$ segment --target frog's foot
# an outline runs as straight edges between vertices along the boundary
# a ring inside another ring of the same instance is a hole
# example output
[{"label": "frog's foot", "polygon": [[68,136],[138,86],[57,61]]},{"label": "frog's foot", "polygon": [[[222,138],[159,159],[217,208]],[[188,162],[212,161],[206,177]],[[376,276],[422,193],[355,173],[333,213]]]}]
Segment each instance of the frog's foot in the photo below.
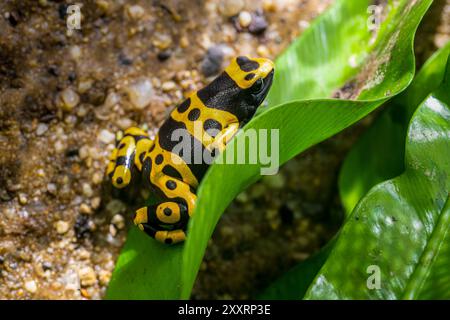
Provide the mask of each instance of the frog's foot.
[{"label": "frog's foot", "polygon": [[140,128],[132,127],[125,131],[122,139],[118,142],[116,147],[112,152],[110,158],[110,162],[107,168],[107,174],[111,179],[114,187],[121,189],[129,185],[133,176],[133,171],[142,171],[142,162],[146,153],[151,147],[153,145],[153,141],[149,139],[148,134]]},{"label": "frog's foot", "polygon": [[159,204],[138,209],[134,218],[134,224],[140,228],[143,231],[160,242],[168,244],[177,243],[184,241],[186,237],[186,229],[189,217],[187,206],[181,202],[167,201]]}]

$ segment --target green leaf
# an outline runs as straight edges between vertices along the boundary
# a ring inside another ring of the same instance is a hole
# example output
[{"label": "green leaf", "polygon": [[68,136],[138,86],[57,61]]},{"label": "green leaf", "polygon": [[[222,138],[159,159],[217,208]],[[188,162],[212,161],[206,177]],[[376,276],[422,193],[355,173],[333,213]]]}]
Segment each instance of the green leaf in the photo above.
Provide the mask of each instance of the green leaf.
[{"label": "green leaf", "polygon": [[353,210],[359,200],[376,184],[399,175],[404,171],[404,147],[407,129],[410,119],[416,108],[430,92],[434,91],[441,83],[444,75],[445,65],[450,49],[450,42],[433,55],[426,63],[406,91],[389,101],[388,108],[363,135],[351,150],[342,167],[339,178],[339,189],[342,202],[348,214]]},{"label": "green leaf", "polygon": [[[414,73],[414,61],[412,43],[416,28],[432,0],[390,2],[386,20],[382,25],[376,41],[372,43],[367,26],[369,1],[354,1],[338,0],[322,17],[318,19],[302,37],[277,60],[274,84],[268,99],[270,107],[262,109],[256,117],[236,137],[222,156],[234,148],[238,139],[244,138],[249,129],[279,129],[280,160],[281,164],[313,145],[339,132],[362,118],[392,96],[405,89],[411,81]],[[178,249],[159,249],[160,244],[154,243],[146,250],[140,251],[145,235],[137,234],[130,238],[118,260],[107,293],[107,298],[145,298],[149,299],[168,298],[189,298],[208,241],[221,214],[238,193],[259,178],[261,165],[222,165],[215,163],[208,171],[199,188],[197,208],[189,226],[187,242]],[[302,99],[322,98],[330,94],[356,74],[352,84],[359,93],[360,101],[334,100],[295,100]],[[137,252],[133,256],[125,254],[130,251]],[[358,64],[359,68],[352,68],[353,62]]]},{"label": "green leaf", "polygon": [[[450,298],[450,264],[449,245],[450,215],[450,66],[450,59],[447,67],[446,78],[440,87],[426,98],[414,114],[409,126],[405,150],[405,172],[398,177],[375,186],[358,204],[341,230],[337,242],[330,255],[313,282],[305,297],[312,299],[379,299]],[[375,266],[380,272],[380,288],[370,288],[369,268]]]}]

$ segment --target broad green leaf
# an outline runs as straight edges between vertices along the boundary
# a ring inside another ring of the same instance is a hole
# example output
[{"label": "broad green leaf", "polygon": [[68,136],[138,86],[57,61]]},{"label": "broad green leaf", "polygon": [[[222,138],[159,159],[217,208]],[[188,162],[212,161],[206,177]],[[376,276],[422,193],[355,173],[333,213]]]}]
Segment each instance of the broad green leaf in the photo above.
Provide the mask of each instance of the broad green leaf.
[{"label": "broad green leaf", "polygon": [[[346,181],[358,181],[375,174],[373,170],[377,169],[380,173],[386,167],[390,169],[395,168],[399,169],[398,176],[404,166],[404,150],[398,150],[404,147],[405,141],[400,142],[398,136],[406,138],[407,124],[416,108],[425,97],[442,83],[445,71],[445,65],[450,49],[450,44],[434,54],[426,63],[407,90],[388,102],[389,109],[384,112],[381,116],[355,146],[356,152],[352,151],[346,161],[344,173]],[[309,286],[328,257],[337,236],[329,244],[312,257],[299,264],[273,283],[270,287],[265,290],[260,297],[266,299],[299,299],[303,297]],[[352,200],[350,189],[345,189],[347,204]],[[392,123],[400,123],[394,131]],[[402,110],[401,115],[394,116],[398,110]],[[356,189],[356,182],[351,186]],[[392,161],[401,163],[393,165]],[[404,133],[396,136],[397,132]],[[402,160],[397,159],[401,154]],[[378,152],[371,152],[374,148]],[[393,148],[396,141],[397,147]],[[388,176],[384,181],[392,177]],[[374,168],[377,163],[379,167]],[[350,206],[347,210],[354,208]],[[387,155],[385,150],[389,150]],[[377,159],[381,159],[378,163]]]},{"label": "broad green leaf", "polygon": [[[414,61],[412,43],[416,28],[432,1],[426,0],[389,2],[389,11],[375,42],[371,41],[367,25],[369,0],[354,1],[338,0],[304,35],[277,60],[274,84],[268,99],[270,108],[264,108],[237,136],[227,148],[224,157],[250,129],[279,129],[279,159],[281,164],[313,145],[339,132],[362,118],[389,98],[404,90],[411,81],[414,73]],[[197,208],[189,226],[187,242],[176,250],[160,249],[161,244],[154,242],[144,251],[139,251],[146,236],[137,232],[125,245],[124,252],[119,258],[107,292],[107,298],[145,298],[149,299],[168,298],[189,298],[207,243],[221,214],[237,194],[260,177],[260,165],[223,165],[215,163],[208,171],[199,188]],[[327,97],[353,76],[353,84],[360,94],[361,101],[342,100],[295,100]],[[334,57],[338,59],[327,69],[322,66]],[[349,68],[357,62],[358,68]]]},{"label": "broad green leaf", "polygon": [[447,57],[450,51],[450,43],[449,43],[433,55],[426,63],[406,91],[389,101],[388,108],[363,135],[354,146],[345,160],[340,173],[339,182],[339,188],[341,199],[347,214],[351,212],[361,198],[376,184],[401,174],[404,170],[404,146],[408,124],[415,109],[428,94],[438,87],[443,78]]},{"label": "broad green leaf", "polygon": [[[308,291],[305,297],[312,299],[385,299],[450,298],[450,262],[449,247],[450,211],[450,62],[449,59],[445,79],[440,87],[426,98],[413,115],[408,130],[405,151],[405,172],[396,178],[377,185],[359,202],[341,230],[336,244]],[[379,272],[379,287],[375,279],[376,272]]]}]

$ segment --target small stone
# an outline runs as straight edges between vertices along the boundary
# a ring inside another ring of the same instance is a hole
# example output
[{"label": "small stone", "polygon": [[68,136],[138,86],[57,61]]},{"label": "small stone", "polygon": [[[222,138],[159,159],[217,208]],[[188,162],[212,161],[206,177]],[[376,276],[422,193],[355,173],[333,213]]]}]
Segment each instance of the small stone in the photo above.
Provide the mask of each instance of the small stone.
[{"label": "small stone", "polygon": [[35,293],[37,290],[37,285],[35,281],[34,280],[30,280],[25,282],[24,286],[27,291],[31,293]]},{"label": "small stone", "polygon": [[90,89],[92,88],[94,81],[90,79],[81,79],[83,80],[79,81],[77,89],[81,94],[85,93]]},{"label": "small stone", "polygon": [[267,47],[263,45],[261,45],[257,47],[257,54],[262,57],[269,57],[269,51]]},{"label": "small stone", "polygon": [[127,118],[119,118],[116,122],[117,126],[121,129],[124,130],[132,126],[133,126],[133,121],[131,119]]},{"label": "small stone", "polygon": [[219,7],[219,9],[220,13],[226,17],[231,17],[236,15],[243,9],[244,5],[244,1],[242,0],[229,0],[225,1],[221,1]]},{"label": "small stone", "polygon": [[120,102],[120,98],[119,94],[118,94],[114,92],[109,92],[105,100],[103,105],[107,108],[111,108],[118,104]]},{"label": "small stone", "polygon": [[127,14],[130,18],[134,20],[138,20],[142,18],[144,16],[145,12],[144,8],[138,5],[132,5],[127,8]]},{"label": "small stone", "polygon": [[83,183],[82,188],[83,194],[87,197],[91,197],[93,195],[93,191],[91,185],[87,183]]},{"label": "small stone", "polygon": [[80,281],[81,286],[86,287],[94,285],[97,281],[95,272],[94,271],[91,267],[84,267],[78,271],[78,274]]},{"label": "small stone", "polygon": [[50,194],[55,195],[57,191],[57,187],[55,183],[48,183],[47,186],[47,190]]},{"label": "small stone", "polygon": [[107,144],[113,143],[115,140],[115,134],[105,129],[102,129],[99,134],[98,137],[99,140],[104,143]]},{"label": "small stone", "polygon": [[80,206],[79,211],[80,209],[80,213],[89,215],[92,214],[92,210],[90,206],[85,203],[82,203]]},{"label": "small stone", "polygon": [[269,12],[275,12],[277,8],[274,0],[264,0],[262,6],[264,11]]},{"label": "small stone", "polygon": [[87,107],[84,105],[80,105],[77,109],[76,114],[79,118],[83,118],[87,115],[88,111]]},{"label": "small stone", "polygon": [[154,95],[153,91],[153,87],[150,80],[146,78],[140,80],[135,82],[127,87],[126,91],[133,106],[137,109],[142,109],[148,105],[151,101]]},{"label": "small stone", "polygon": [[170,35],[163,33],[156,33],[156,34],[153,40],[152,44],[156,47],[161,50],[165,50],[169,48],[170,47],[172,43],[172,39]]},{"label": "small stone", "polygon": [[161,61],[165,61],[170,58],[171,54],[172,53],[168,50],[164,50],[164,51],[159,52],[157,55],[158,60]]},{"label": "small stone", "polygon": [[25,194],[21,193],[18,196],[18,200],[21,205],[23,205],[27,204],[28,200]]},{"label": "small stone", "polygon": [[207,77],[213,76],[214,75],[218,73],[221,69],[224,57],[224,54],[222,46],[218,45],[211,47],[208,49],[206,54],[201,64],[200,69],[201,67],[201,72]]},{"label": "small stone", "polygon": [[80,47],[76,45],[70,46],[69,53],[72,58],[72,59],[77,60],[81,57],[82,52]]},{"label": "small stone", "polygon": [[113,238],[114,237],[117,235],[117,231],[114,225],[112,224],[110,224],[109,227],[109,232]]},{"label": "small stone", "polygon": [[55,227],[58,234],[64,234],[69,230],[69,226],[70,227],[68,222],[61,220],[60,220],[55,223]]},{"label": "small stone", "polygon": [[54,145],[55,151],[58,153],[62,153],[60,152],[64,151],[65,147],[64,143],[62,141],[58,140],[57,140]]},{"label": "small stone", "polygon": [[80,99],[79,95],[72,89],[71,88],[67,88],[62,91],[59,94],[57,98],[57,105],[64,111],[70,112],[78,103],[79,103]]},{"label": "small stone", "polygon": [[189,41],[188,37],[184,36],[182,36],[180,40],[180,47],[183,48],[187,48],[189,45],[190,44]]},{"label": "small stone", "polygon": [[262,15],[255,14],[253,17],[252,21],[248,28],[249,32],[255,35],[258,35],[262,33],[267,29],[268,25],[268,24],[264,16]]},{"label": "small stone", "polygon": [[94,197],[91,201],[91,206],[94,210],[99,208],[101,203],[101,198],[99,197]]},{"label": "small stone", "polygon": [[48,125],[44,123],[41,123],[37,126],[36,133],[39,137],[40,136],[44,134],[48,129]]},{"label": "small stone", "polygon": [[124,228],[125,226],[125,222],[123,216],[119,214],[115,214],[117,215],[114,215],[111,221],[119,230]]},{"label": "small stone", "polygon": [[251,24],[252,20],[252,15],[247,11],[243,11],[239,13],[239,18],[238,16],[240,26],[244,28],[246,28]]},{"label": "small stone", "polygon": [[171,81],[167,81],[162,84],[162,87],[161,87],[164,92],[168,92],[174,90],[176,86],[175,82]]},{"label": "small stone", "polygon": [[95,172],[92,177],[92,182],[96,185],[100,184],[103,180],[103,175],[99,172]]}]

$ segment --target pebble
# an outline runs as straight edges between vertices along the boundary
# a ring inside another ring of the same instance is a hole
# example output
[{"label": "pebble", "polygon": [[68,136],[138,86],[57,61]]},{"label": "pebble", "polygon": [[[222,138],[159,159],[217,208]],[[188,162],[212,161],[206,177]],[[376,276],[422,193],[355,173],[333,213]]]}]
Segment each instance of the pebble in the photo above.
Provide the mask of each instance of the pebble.
[{"label": "pebble", "polygon": [[72,58],[72,59],[77,60],[81,57],[82,51],[81,53],[81,49],[78,45],[74,45],[70,47],[69,52],[69,53]]},{"label": "pebble", "polygon": [[223,46],[219,45],[218,45],[210,47],[207,51],[206,54],[202,62],[200,67],[202,72],[204,76],[209,77],[214,75],[218,73],[221,69],[224,58]]},{"label": "pebble", "polygon": [[98,139],[102,142],[106,144],[109,144],[114,142],[115,140],[115,134],[105,129],[102,129],[98,135]]},{"label": "pebble", "polygon": [[269,54],[269,49],[265,46],[263,45],[261,45],[257,47],[257,54],[262,57],[269,57],[270,53]]},{"label": "pebble", "polygon": [[91,197],[93,195],[93,191],[91,185],[87,183],[83,183],[82,188],[83,194],[87,197]]},{"label": "pebble", "polygon": [[264,0],[262,6],[264,11],[269,12],[275,12],[277,8],[276,4],[274,0]]},{"label": "pebble", "polygon": [[34,280],[30,280],[25,282],[24,286],[27,291],[31,293],[35,293],[37,290],[37,285],[35,281]]},{"label": "pebble", "polygon": [[120,95],[115,92],[109,92],[106,97],[104,102],[104,106],[107,108],[111,108],[118,104],[120,101]]},{"label": "pebble", "polygon": [[119,214],[115,214],[117,215],[114,215],[111,221],[119,230],[124,228],[125,226],[125,221],[123,216]]},{"label": "pebble", "polygon": [[103,180],[103,175],[99,172],[95,172],[92,177],[92,182],[96,185],[100,184]]},{"label": "pebble", "polygon": [[129,97],[131,104],[137,109],[142,109],[148,105],[151,101],[154,95],[153,91],[153,87],[150,80],[145,78],[135,82],[127,87],[126,91]]},{"label": "pebble", "polygon": [[61,220],[60,220],[55,223],[55,228],[58,234],[64,234],[68,231],[70,226],[68,222]]},{"label": "pebble", "polygon": [[96,275],[92,267],[84,267],[78,271],[78,274],[80,281],[81,286],[87,287],[95,284],[97,280],[96,277]]},{"label": "pebble", "polygon": [[163,83],[161,88],[164,92],[168,92],[174,90],[176,86],[175,82],[171,81],[168,81]]},{"label": "pebble", "polygon": [[101,203],[101,198],[99,197],[94,197],[91,201],[91,206],[94,210],[99,208]]},{"label": "pebble", "polygon": [[44,134],[48,129],[48,125],[44,123],[41,123],[37,126],[36,133],[39,137],[40,136]]},{"label": "pebble", "polygon": [[70,111],[80,102],[80,98],[78,94],[71,88],[67,88],[65,89],[59,93],[57,100],[57,105],[64,111]]},{"label": "pebble", "polygon": [[55,195],[57,190],[57,187],[55,183],[48,183],[47,186],[47,191],[51,194]]},{"label": "pebble", "polygon": [[117,235],[117,230],[113,224],[110,224],[109,227],[109,232],[113,238],[114,237]]},{"label": "pebble", "polygon": [[124,130],[132,126],[133,126],[133,121],[131,119],[127,118],[119,118],[116,122],[117,126],[121,129]]},{"label": "pebble", "polygon": [[25,194],[21,193],[18,196],[18,200],[21,205],[24,205],[28,203],[28,200]]},{"label": "pebble", "polygon": [[130,18],[134,20],[138,20],[142,18],[144,16],[145,12],[144,8],[143,8],[139,5],[132,5],[127,8],[127,13]]},{"label": "pebble", "polygon": [[171,45],[172,43],[172,39],[170,35],[163,33],[157,33],[154,37],[152,44],[159,49],[163,51],[164,50],[168,49]]},{"label": "pebble", "polygon": [[92,210],[90,206],[85,203],[82,203],[80,206],[79,211],[80,209],[80,213],[89,215],[92,214]]},{"label": "pebble", "polygon": [[58,153],[62,152],[63,150],[64,152],[65,147],[64,143],[62,141],[58,140],[57,140],[54,145],[55,151]]},{"label": "pebble", "polygon": [[241,27],[246,28],[251,24],[252,20],[252,15],[247,11],[243,11],[239,13],[239,23]]},{"label": "pebble", "polygon": [[258,35],[262,33],[267,29],[268,25],[268,24],[264,16],[263,15],[255,14],[249,26],[248,27],[249,32],[255,35]]},{"label": "pebble", "polygon": [[221,1],[219,8],[220,13],[226,17],[231,17],[236,15],[243,9],[244,5],[244,1],[242,0],[228,0],[226,1]]}]

